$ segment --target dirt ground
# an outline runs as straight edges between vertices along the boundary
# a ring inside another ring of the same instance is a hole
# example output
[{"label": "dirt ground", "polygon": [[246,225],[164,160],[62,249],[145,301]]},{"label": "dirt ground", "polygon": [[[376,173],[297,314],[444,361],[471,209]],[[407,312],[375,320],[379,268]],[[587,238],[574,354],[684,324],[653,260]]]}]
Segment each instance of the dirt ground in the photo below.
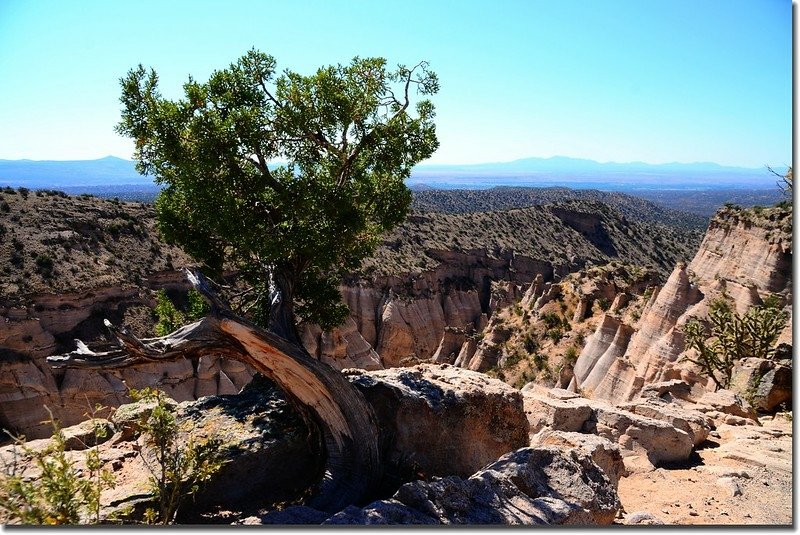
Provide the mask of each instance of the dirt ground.
[{"label": "dirt ground", "polygon": [[774,417],[770,416],[761,418],[762,427],[721,425],[698,450],[689,466],[675,469],[659,468],[654,471],[633,474],[620,480],[619,493],[624,512],[618,520],[619,524],[724,525],[781,525],[788,526],[792,524],[792,426],[791,413],[780,413]]}]

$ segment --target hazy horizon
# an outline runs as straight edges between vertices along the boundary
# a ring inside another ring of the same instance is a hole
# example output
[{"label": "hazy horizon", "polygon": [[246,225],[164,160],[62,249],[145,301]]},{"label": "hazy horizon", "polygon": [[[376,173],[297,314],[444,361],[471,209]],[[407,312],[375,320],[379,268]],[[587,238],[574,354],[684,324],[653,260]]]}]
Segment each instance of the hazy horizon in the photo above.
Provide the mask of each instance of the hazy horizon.
[{"label": "hazy horizon", "polygon": [[[731,166],[709,161],[677,161],[649,162],[640,160],[628,161],[605,161],[586,158],[581,158],[560,154],[547,157],[531,156],[502,161],[493,161],[466,163],[462,162],[421,163],[416,165],[415,169],[432,169],[448,167],[472,167],[500,165],[536,160],[549,161],[562,159],[590,162],[602,165],[629,165],[662,166],[676,165],[687,166],[701,166],[710,165],[733,169],[741,169],[751,171],[764,171],[767,164],[755,167]],[[124,157],[111,154],[94,158],[41,159],[25,158],[8,159],[10,158],[0,158],[0,162],[89,162],[110,159],[122,160],[128,162],[134,162],[133,157]],[[777,164],[782,165],[791,165],[790,164]]]}]

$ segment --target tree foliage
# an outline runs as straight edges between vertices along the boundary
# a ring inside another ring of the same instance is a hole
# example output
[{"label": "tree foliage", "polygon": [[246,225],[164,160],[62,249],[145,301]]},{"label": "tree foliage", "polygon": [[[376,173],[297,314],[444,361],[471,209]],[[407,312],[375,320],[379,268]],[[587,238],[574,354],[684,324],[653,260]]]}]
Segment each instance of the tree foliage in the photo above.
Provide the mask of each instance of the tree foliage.
[{"label": "tree foliage", "polygon": [[139,66],[121,80],[123,112],[117,131],[134,139],[137,170],[154,176],[164,187],[156,202],[160,231],[167,240],[178,243],[217,274],[226,262],[238,268],[254,289],[255,314],[279,331],[276,310],[290,326],[287,332],[277,332],[292,339],[295,311],[300,318],[330,328],[344,320],[347,312],[337,289],[343,273],[355,269],[377,246],[381,234],[404,220],[412,197],[404,182],[415,164],[432,155],[437,147],[433,103],[424,98],[411,105],[416,96],[436,94],[439,80],[424,61],[411,68],[401,65],[391,71],[383,58],[354,58],[350,64],[324,67],[307,76],[288,70],[278,74],[274,57],[253,49],[227,68],[214,72],[205,84],[189,78],[182,99],[170,100],[160,95],[156,71]]},{"label": "tree foliage", "polygon": [[164,336],[176,330],[180,327],[190,322],[196,321],[206,315],[209,310],[209,306],[200,294],[195,289],[190,288],[187,293],[187,297],[188,305],[185,313],[180,311],[170,299],[165,291],[161,289],[156,292],[156,306],[154,311],[156,315],[157,321],[154,329],[157,336]]},{"label": "tree foliage", "polygon": [[704,374],[714,381],[717,388],[726,388],[730,386],[733,369],[737,361],[748,357],[768,358],[775,352],[774,346],[778,336],[786,321],[786,314],[780,307],[777,299],[769,298],[760,306],[753,306],[742,316],[735,312],[727,301],[722,298],[711,303],[708,318],[710,333],[697,318],[690,319],[685,325],[683,330],[687,348],[696,350],[696,358],[685,354],[684,359],[699,366]]},{"label": "tree foliage", "polygon": [[767,170],[778,178],[777,185],[783,194],[791,198],[793,194],[793,167],[788,165],[786,173],[782,174],[774,170],[770,166],[766,166]]}]

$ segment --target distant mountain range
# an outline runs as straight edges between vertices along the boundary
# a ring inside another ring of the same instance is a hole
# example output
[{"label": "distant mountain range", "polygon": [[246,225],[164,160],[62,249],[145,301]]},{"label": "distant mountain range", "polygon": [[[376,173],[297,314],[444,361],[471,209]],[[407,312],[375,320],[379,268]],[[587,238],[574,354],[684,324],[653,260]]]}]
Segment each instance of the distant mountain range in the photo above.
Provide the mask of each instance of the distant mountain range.
[{"label": "distant mountain range", "polygon": [[710,162],[684,163],[649,164],[644,162],[629,162],[625,163],[609,162],[602,163],[592,160],[557,156],[547,158],[540,158],[534,157],[505,162],[487,163],[464,165],[420,165],[415,168],[415,172],[424,173],[457,172],[482,174],[498,172],[507,173],[547,173],[551,172],[570,173],[622,173],[629,172],[644,173],[648,172],[661,173],[696,173],[761,174],[765,169],[753,168],[729,167]]},{"label": "distant mountain range", "polygon": [[[465,165],[421,165],[416,167],[407,183],[415,189],[438,188],[451,189],[456,188],[479,189],[503,185],[514,186],[550,186],[589,187],[606,190],[667,189],[770,188],[775,184],[774,176],[765,170],[723,166],[713,163],[689,163],[649,164],[641,162],[619,163],[612,162],[602,163],[591,160],[557,156],[550,158],[529,158],[506,162]],[[95,160],[55,161],[20,160],[0,160],[0,186],[59,189],[66,188],[131,185],[142,186],[154,186],[152,177],[137,174],[133,161],[109,156]]]},{"label": "distant mountain range", "polygon": [[144,185],[154,184],[152,177],[140,175],[136,170],[134,162],[111,156],[103,158],[94,160],[71,160],[67,161],[41,160],[0,160],[0,186],[58,189],[69,186]]},{"label": "distant mountain range", "polygon": [[616,191],[679,189],[767,189],[775,187],[775,177],[764,168],[745,168],[724,166],[711,162],[652,164],[637,162],[622,163],[612,162],[603,163],[592,160],[556,156],[549,158],[528,158],[507,162],[466,165],[425,165],[416,167],[408,184],[415,189],[428,189],[432,188],[451,189],[459,188],[482,189],[497,186],[517,186],[589,188]]}]

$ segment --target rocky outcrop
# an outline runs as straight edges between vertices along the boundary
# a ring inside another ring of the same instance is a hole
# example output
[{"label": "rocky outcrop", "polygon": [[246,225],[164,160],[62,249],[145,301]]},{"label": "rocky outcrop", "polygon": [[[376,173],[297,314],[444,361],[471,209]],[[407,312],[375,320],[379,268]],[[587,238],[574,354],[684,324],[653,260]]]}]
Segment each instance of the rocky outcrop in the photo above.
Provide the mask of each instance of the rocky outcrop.
[{"label": "rocky outcrop", "polygon": [[[362,508],[351,506],[321,522],[326,525],[442,524],[449,525],[606,525],[612,522],[620,508],[620,503],[614,486],[589,456],[579,450],[569,451],[554,447],[521,448],[504,456],[467,478],[451,476],[431,481],[416,481],[403,485],[391,499],[375,501]],[[247,519],[242,523],[257,524],[285,523],[311,524],[319,522],[320,516],[307,508],[293,508],[291,512],[285,511]]]},{"label": "rocky outcrop", "polygon": [[591,459],[603,472],[613,485],[617,486],[620,478],[627,474],[620,446],[601,436],[586,433],[559,431],[551,429],[544,429],[532,437],[531,446],[553,446],[569,450],[578,450],[588,455]]},{"label": "rocky outcrop", "polygon": [[500,381],[475,372],[448,365],[425,365],[371,372],[347,369],[344,374],[365,396],[376,412],[381,430],[385,458],[389,463],[430,476],[457,475],[466,478],[489,462],[528,443],[528,423],[523,407],[522,396],[518,391]]},{"label": "rocky outcrop", "polygon": [[530,388],[523,391],[525,411],[528,416],[532,441],[537,441],[536,434],[543,430],[550,431],[580,432],[598,435],[620,446],[626,456],[636,455],[646,458],[650,464],[657,465],[665,463],[686,461],[693,450],[695,436],[686,431],[673,426],[674,418],[664,412],[664,420],[638,414],[599,400],[592,400],[580,397],[562,396],[557,388],[550,391]]},{"label": "rocky outcrop", "polygon": [[[383,490],[391,494],[407,479],[443,477],[468,478],[503,455],[528,445],[527,426],[520,393],[501,382],[477,373],[446,365],[424,365],[410,368],[369,372],[358,370],[346,370],[347,378],[362,391],[379,418],[384,452],[386,481]],[[258,376],[239,395],[209,396],[197,401],[170,404],[176,411],[180,442],[219,439],[226,464],[205,485],[192,504],[183,509],[181,521],[190,522],[200,520],[206,510],[222,507],[232,511],[241,511],[247,507],[257,508],[301,495],[321,475],[313,473],[321,452],[309,429],[270,381]],[[155,406],[151,400],[120,406],[108,421],[98,419],[65,429],[66,436],[84,449],[89,444],[94,424],[101,423],[110,430],[100,448],[101,457],[114,472],[119,484],[105,493],[102,500],[108,514],[131,506],[138,512],[150,500],[147,484],[149,472],[137,452],[148,448],[141,434],[141,422]],[[11,460],[12,447],[5,447],[0,453],[4,460]],[[46,447],[47,439],[32,443],[41,447]]]},{"label": "rocky outcrop", "polygon": [[747,397],[755,409],[766,412],[772,412],[785,403],[791,405],[792,397],[792,359],[783,359],[777,360],[754,358],[747,358],[737,362],[732,374],[731,389]]},{"label": "rocky outcrop", "polygon": [[[652,295],[635,327],[628,326],[612,313],[604,319],[583,350],[575,366],[574,381],[570,388],[593,397],[619,402],[634,400],[645,384],[678,379],[703,385],[707,380],[698,375],[696,367],[679,359],[686,349],[682,327],[692,317],[706,317],[711,302],[724,295],[735,302],[738,312],[743,314],[750,306],[761,304],[768,295],[777,294],[787,303],[787,311],[791,317],[791,209],[776,207],[760,211],[723,208],[713,219],[697,254],[689,265],[678,265],[663,287]],[[788,324],[779,341],[791,341]],[[779,399],[777,391],[772,398]]]}]

